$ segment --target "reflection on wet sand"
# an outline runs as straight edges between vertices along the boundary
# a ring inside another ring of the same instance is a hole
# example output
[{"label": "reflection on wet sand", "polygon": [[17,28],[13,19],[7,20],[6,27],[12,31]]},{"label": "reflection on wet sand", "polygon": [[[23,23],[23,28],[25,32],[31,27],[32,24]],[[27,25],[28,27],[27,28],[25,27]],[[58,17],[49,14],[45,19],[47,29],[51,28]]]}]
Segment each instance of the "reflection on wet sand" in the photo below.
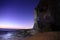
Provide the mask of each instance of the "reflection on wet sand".
[{"label": "reflection on wet sand", "polygon": [[[8,32],[4,31],[6,32],[2,31],[0,31],[0,40],[15,40],[22,39],[22,37],[18,36],[20,37],[16,36],[15,37],[16,32],[10,32],[12,31]],[[19,33],[19,35],[20,35],[20,34]]]}]

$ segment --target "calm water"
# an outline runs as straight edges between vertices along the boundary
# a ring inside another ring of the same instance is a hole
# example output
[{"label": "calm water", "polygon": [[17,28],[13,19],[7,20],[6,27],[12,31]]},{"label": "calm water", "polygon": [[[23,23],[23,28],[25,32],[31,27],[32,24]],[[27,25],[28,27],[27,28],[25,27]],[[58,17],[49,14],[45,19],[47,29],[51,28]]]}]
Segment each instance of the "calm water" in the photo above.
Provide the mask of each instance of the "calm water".
[{"label": "calm water", "polygon": [[[0,40],[21,40],[25,38],[27,36],[24,37],[23,33],[19,32],[19,33],[14,29],[0,29]],[[29,35],[29,34],[28,33],[28,35]]]},{"label": "calm water", "polygon": [[[17,34],[16,30],[14,29],[0,29],[0,40],[22,40],[23,36],[22,38],[21,34]],[[19,35],[19,36],[18,37],[18,35]]]},{"label": "calm water", "polygon": [[23,36],[22,38],[21,34],[17,34],[14,30],[13,32],[11,31],[0,31],[0,40],[18,40],[18,39],[22,40]]}]

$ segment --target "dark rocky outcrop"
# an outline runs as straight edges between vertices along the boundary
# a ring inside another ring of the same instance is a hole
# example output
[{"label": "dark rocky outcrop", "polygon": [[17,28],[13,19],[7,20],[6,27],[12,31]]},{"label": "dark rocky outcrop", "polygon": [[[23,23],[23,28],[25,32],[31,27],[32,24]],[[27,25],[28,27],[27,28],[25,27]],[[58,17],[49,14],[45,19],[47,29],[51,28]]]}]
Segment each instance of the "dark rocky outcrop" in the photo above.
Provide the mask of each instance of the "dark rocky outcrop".
[{"label": "dark rocky outcrop", "polygon": [[[36,8],[35,9],[36,13],[35,11],[35,15],[36,19],[35,17],[35,23],[36,21],[35,26],[36,24],[39,25],[35,27],[38,27],[39,30],[39,27],[41,32],[42,30],[45,31],[50,31],[48,30],[53,31],[60,31],[60,13],[59,15],[60,11],[60,1],[58,0],[40,0],[40,1]],[[38,16],[36,16],[36,15],[37,15]],[[40,20],[37,20],[38,19]]]}]

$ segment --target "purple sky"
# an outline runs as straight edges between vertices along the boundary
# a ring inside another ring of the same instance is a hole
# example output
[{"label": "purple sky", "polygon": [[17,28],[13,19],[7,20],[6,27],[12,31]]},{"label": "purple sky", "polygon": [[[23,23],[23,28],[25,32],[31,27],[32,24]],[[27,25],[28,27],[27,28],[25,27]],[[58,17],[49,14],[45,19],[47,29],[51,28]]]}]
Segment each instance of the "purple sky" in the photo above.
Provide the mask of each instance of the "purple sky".
[{"label": "purple sky", "polygon": [[37,5],[39,1],[40,0],[0,0],[0,28],[17,28],[21,29],[28,28],[33,28],[34,22],[34,9]]}]

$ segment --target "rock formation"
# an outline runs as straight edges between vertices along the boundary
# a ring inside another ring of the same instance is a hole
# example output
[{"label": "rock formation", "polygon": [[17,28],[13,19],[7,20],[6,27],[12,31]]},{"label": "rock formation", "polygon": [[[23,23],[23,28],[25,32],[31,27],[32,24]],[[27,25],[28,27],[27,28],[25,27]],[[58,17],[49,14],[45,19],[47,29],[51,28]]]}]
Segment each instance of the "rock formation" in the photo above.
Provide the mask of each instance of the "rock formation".
[{"label": "rock formation", "polygon": [[34,19],[35,23],[34,27],[36,30],[36,28],[41,31],[59,31],[60,30],[59,26],[60,28],[60,13],[59,15],[60,11],[59,12],[60,8],[60,3],[59,5],[60,2],[57,0],[40,0],[39,4],[36,6],[38,7],[36,7],[34,12],[35,12],[34,16],[35,18]]},{"label": "rock formation", "polygon": [[[60,38],[60,32],[57,31],[60,31],[60,27],[59,29],[60,25],[60,13],[59,15],[60,11],[60,1],[58,0],[40,0],[39,4],[37,6],[34,11],[35,12],[34,17],[35,17],[34,20],[34,28],[36,31],[40,31],[39,32],[30,37],[28,37],[25,39],[23,40],[60,40],[59,36]],[[47,31],[47,32],[46,33],[46,31]],[[55,31],[55,32],[54,33],[54,31]]]}]

